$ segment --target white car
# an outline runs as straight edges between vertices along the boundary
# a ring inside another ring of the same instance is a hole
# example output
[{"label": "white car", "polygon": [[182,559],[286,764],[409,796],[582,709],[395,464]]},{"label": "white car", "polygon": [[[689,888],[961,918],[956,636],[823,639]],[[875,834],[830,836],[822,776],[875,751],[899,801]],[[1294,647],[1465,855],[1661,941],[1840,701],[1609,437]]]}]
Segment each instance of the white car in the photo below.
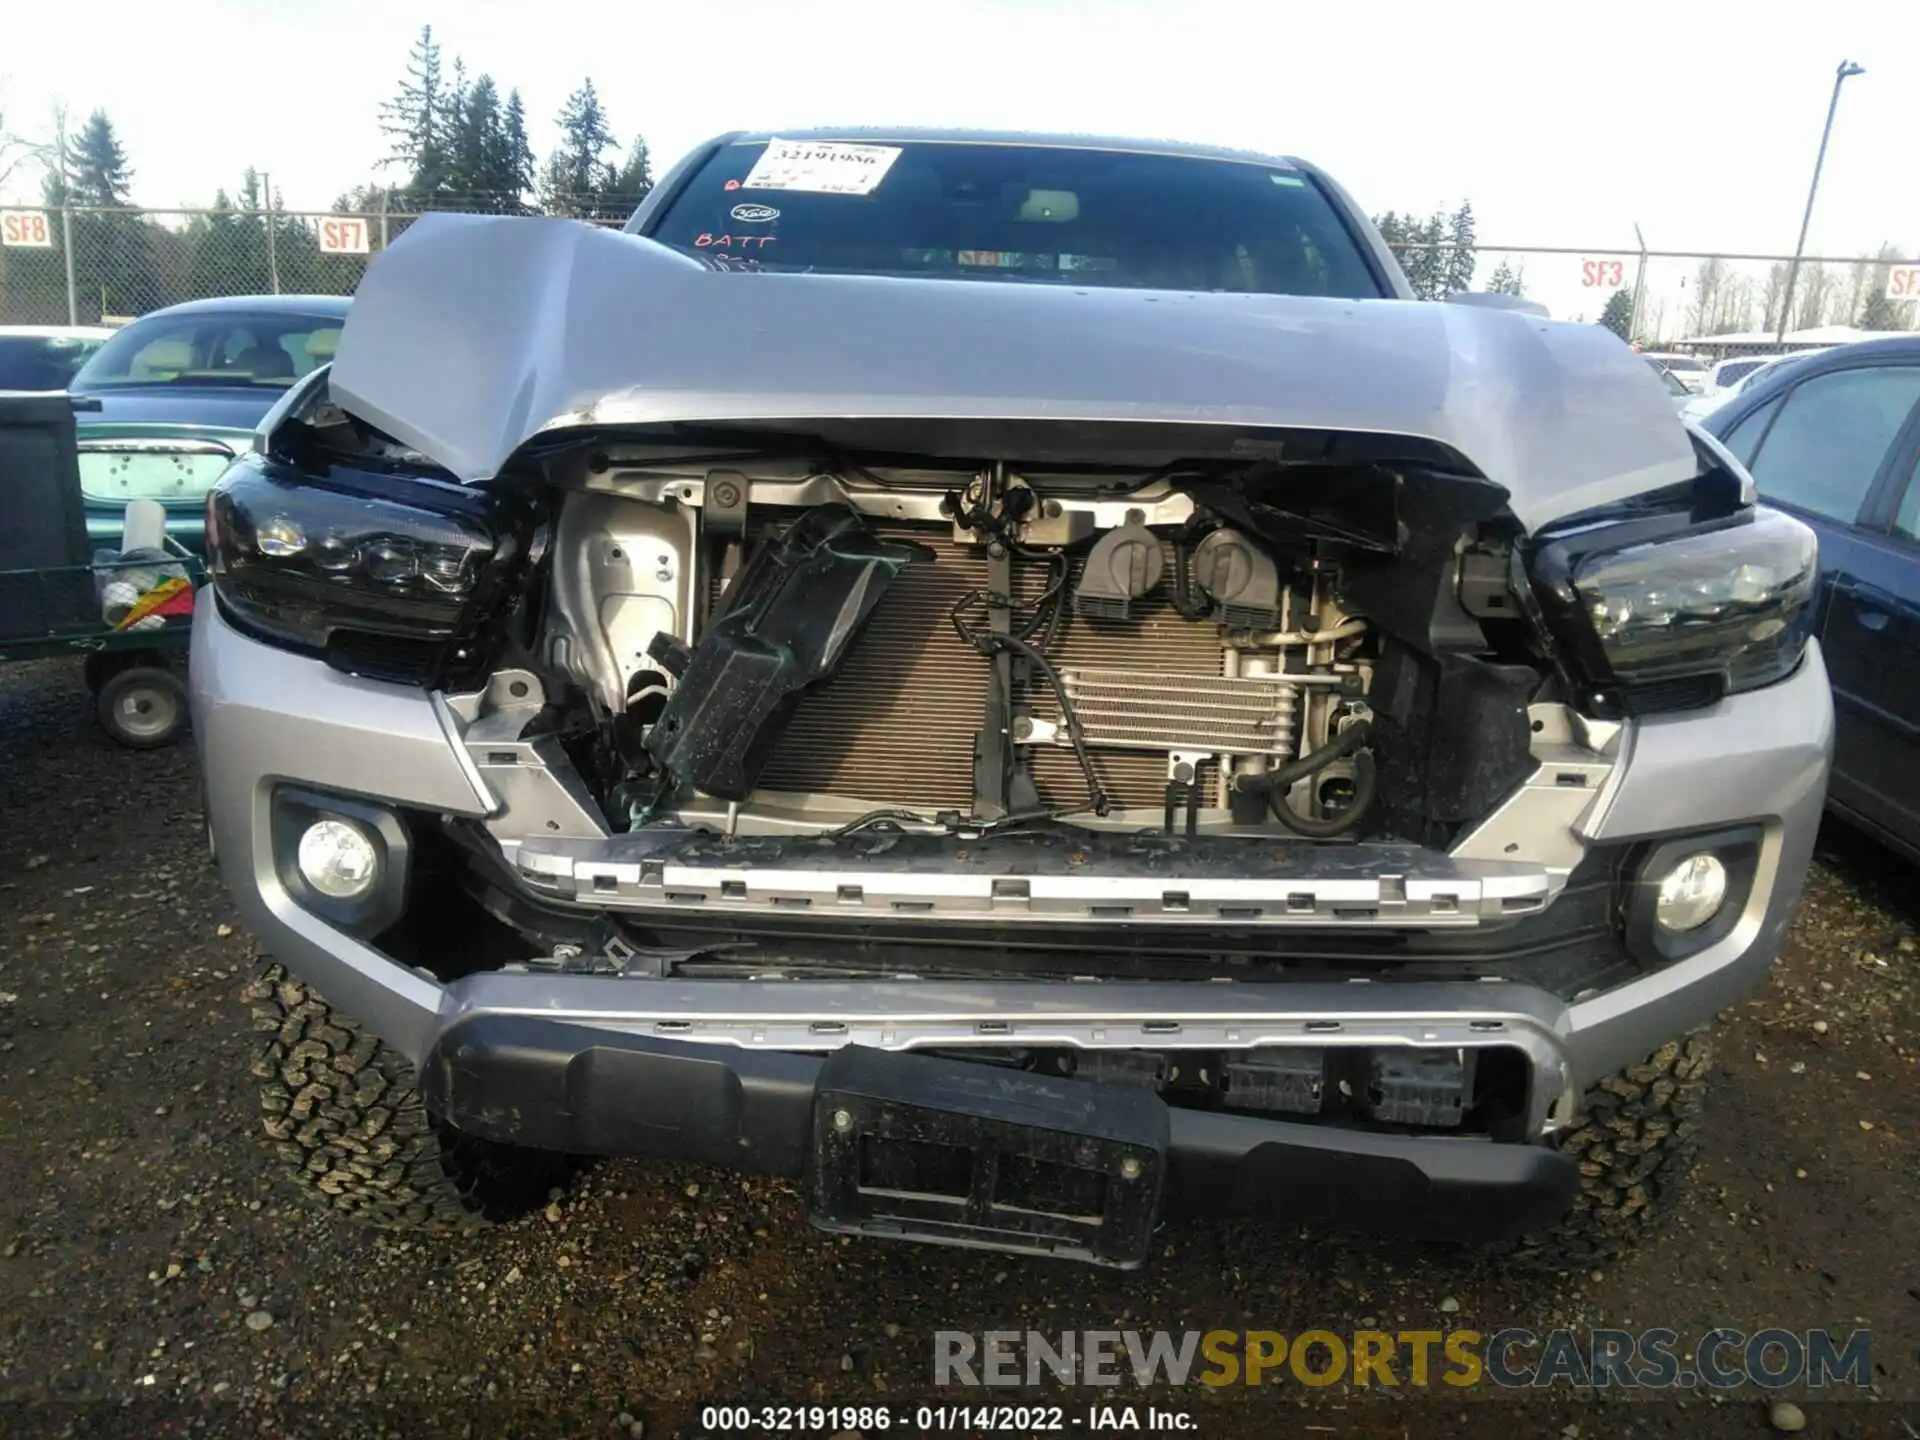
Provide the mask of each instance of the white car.
[{"label": "white car", "polygon": [[1713,366],[1701,391],[1702,395],[1711,395],[1721,392],[1730,392],[1752,375],[1773,361],[1787,357],[1784,353],[1775,353],[1736,356],[1723,359]]},{"label": "white car", "polygon": [[115,333],[112,329],[92,326],[0,325],[0,391],[56,391],[65,389],[81,365]]},{"label": "white car", "polygon": [[1642,358],[1656,368],[1674,376],[1691,392],[1697,395],[1703,390],[1707,377],[1708,366],[1699,357],[1673,352],[1642,352]]},{"label": "white car", "polygon": [[1782,362],[1818,352],[1814,349],[1761,356],[1750,356],[1724,360],[1714,367],[1709,382],[1703,391],[1681,405],[1680,412],[1684,418],[1697,420],[1710,413],[1767,375]]}]

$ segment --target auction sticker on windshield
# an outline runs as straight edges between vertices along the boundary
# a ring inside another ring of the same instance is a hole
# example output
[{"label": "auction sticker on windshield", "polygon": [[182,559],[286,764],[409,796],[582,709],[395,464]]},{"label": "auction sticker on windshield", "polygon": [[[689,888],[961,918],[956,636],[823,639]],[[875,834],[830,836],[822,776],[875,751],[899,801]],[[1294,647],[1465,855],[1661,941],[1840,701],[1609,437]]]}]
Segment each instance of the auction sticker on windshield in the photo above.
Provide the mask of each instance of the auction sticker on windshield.
[{"label": "auction sticker on windshield", "polygon": [[764,151],[743,182],[742,189],[773,189],[834,194],[866,195],[873,191],[902,152],[899,147],[843,142],[795,142],[778,139],[769,140]]}]

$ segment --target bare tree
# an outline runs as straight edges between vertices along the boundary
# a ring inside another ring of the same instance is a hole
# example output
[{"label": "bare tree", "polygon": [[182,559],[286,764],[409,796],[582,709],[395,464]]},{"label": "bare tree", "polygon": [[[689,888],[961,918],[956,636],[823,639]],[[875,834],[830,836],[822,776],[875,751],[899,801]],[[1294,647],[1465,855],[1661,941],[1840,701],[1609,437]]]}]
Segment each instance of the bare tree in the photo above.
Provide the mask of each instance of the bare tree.
[{"label": "bare tree", "polygon": [[1726,334],[1747,330],[1751,327],[1754,295],[1754,286],[1751,278],[1743,274],[1733,273],[1724,277],[1715,296],[1712,321],[1709,333]]},{"label": "bare tree", "polygon": [[9,125],[9,108],[4,87],[0,87],[0,193],[4,192],[17,173],[29,164],[45,164],[49,162],[52,146],[46,142],[33,140]]},{"label": "bare tree", "polygon": [[1835,322],[1845,324],[1857,324],[1859,316],[1874,285],[1875,267],[1870,257],[1863,256],[1851,262],[1847,268],[1844,286],[1839,286],[1832,317]]},{"label": "bare tree", "polygon": [[1726,275],[1725,263],[1716,257],[1702,260],[1696,270],[1692,284],[1693,293],[1687,310],[1685,323],[1689,334],[1700,335],[1710,333],[1715,322],[1718,296]]},{"label": "bare tree", "polygon": [[1827,266],[1818,264],[1802,266],[1795,297],[1797,309],[1792,328],[1801,329],[1815,328],[1827,322],[1829,309],[1836,297],[1834,279]]},{"label": "bare tree", "polygon": [[1788,267],[1787,262],[1774,262],[1769,268],[1762,293],[1763,328],[1771,333],[1779,328],[1780,311],[1785,298],[1785,286]]}]

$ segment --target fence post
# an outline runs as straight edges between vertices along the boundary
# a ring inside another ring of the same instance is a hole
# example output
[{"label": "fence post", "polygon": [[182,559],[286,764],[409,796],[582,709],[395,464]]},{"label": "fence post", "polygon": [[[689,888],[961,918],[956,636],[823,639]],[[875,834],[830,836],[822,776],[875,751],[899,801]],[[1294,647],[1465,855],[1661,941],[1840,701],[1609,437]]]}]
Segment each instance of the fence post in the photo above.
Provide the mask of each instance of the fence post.
[{"label": "fence post", "polygon": [[270,174],[263,172],[262,176],[265,210],[264,219],[266,230],[267,255],[269,267],[271,290],[276,295],[280,293],[280,278],[277,265],[277,231]]},{"label": "fence post", "polygon": [[379,225],[380,247],[383,252],[388,246],[388,193],[383,189],[380,195],[379,208]]},{"label": "fence post", "polygon": [[61,207],[65,283],[67,303],[68,323],[73,326],[78,326],[77,297],[70,204],[64,200]]},{"label": "fence post", "polygon": [[1639,257],[1628,325],[1628,340],[1630,344],[1636,342],[1639,334],[1639,322],[1643,300],[1645,276],[1648,259],[1647,247],[1638,223],[1633,222],[1639,250]]}]

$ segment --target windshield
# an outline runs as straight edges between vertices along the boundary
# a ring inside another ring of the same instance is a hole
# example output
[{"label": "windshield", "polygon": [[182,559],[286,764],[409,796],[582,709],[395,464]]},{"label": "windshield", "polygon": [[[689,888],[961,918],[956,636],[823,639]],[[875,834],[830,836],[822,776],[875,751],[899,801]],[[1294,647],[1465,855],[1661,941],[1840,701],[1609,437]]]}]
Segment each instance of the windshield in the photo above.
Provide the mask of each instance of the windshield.
[{"label": "windshield", "polygon": [[82,391],[98,387],[207,386],[283,389],[333,357],[344,321],[338,315],[307,315],[285,312],[224,309],[196,314],[154,315],[135,322],[109,340],[79,371],[72,388]]},{"label": "windshield", "polygon": [[83,362],[102,345],[101,339],[80,337],[0,335],[0,390],[37,391],[54,391],[66,389]]},{"label": "windshield", "polygon": [[1722,388],[1730,386],[1750,375],[1767,363],[1765,360],[1752,359],[1725,362],[1716,368],[1715,375],[1715,383]]},{"label": "windshield", "polygon": [[1669,370],[1693,373],[1702,372],[1706,369],[1704,362],[1696,357],[1683,355],[1662,355],[1652,358]]},{"label": "windshield", "polygon": [[650,227],[653,239],[730,269],[900,275],[1117,287],[1370,297],[1387,294],[1327,196],[1305,174],[1280,166],[1202,158],[1007,144],[916,142],[880,145],[757,140],[722,147]]}]

